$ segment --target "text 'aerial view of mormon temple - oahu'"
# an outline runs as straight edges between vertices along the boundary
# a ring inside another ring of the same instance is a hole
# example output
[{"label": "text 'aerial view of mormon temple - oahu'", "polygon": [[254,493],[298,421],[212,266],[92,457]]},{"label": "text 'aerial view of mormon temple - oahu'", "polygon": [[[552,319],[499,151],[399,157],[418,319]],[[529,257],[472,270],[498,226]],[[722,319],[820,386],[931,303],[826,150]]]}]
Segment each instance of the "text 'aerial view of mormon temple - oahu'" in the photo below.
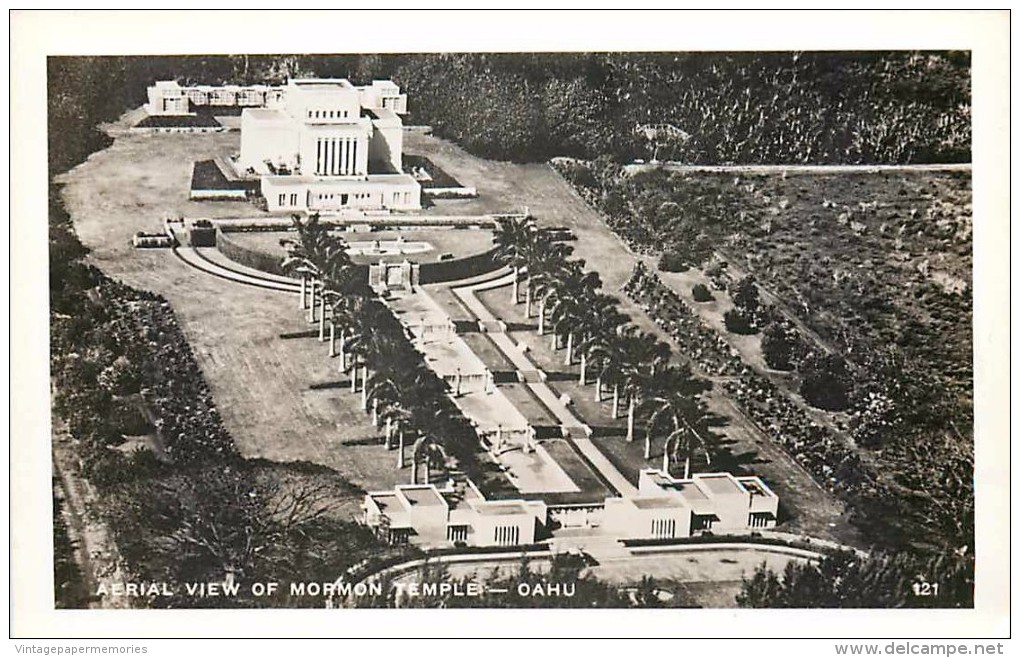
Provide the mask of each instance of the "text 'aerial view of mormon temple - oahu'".
[{"label": "text 'aerial view of mormon temple - oahu'", "polygon": [[55,603],[64,608],[335,607],[974,607],[974,553],[970,58],[967,52],[871,52],[468,54],[49,58],[50,275]]}]

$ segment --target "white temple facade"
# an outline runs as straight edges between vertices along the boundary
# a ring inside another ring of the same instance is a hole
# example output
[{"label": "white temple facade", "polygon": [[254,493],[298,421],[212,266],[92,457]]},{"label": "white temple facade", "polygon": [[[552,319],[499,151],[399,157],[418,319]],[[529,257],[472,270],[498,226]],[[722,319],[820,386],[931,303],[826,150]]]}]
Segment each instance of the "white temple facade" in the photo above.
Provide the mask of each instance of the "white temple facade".
[{"label": "white temple facade", "polygon": [[421,186],[412,176],[402,172],[403,124],[397,113],[406,111],[406,98],[395,85],[378,81],[369,87],[356,87],[344,79],[303,79],[288,81],[279,107],[250,108],[243,110],[241,117],[241,149],[237,167],[240,174],[261,176],[262,193],[270,211],[336,212],[346,210],[416,210],[421,208]]}]

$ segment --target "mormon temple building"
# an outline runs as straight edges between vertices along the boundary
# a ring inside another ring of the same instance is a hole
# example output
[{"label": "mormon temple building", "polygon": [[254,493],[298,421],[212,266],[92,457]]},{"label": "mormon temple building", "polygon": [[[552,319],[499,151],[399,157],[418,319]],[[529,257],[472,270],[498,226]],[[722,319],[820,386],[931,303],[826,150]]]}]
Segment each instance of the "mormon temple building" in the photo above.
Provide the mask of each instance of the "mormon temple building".
[{"label": "mormon temple building", "polygon": [[241,107],[241,150],[236,166],[239,175],[258,178],[269,212],[339,212],[345,210],[419,210],[421,206],[421,185],[402,169],[403,123],[399,116],[407,112],[407,99],[395,83],[379,79],[366,86],[355,86],[345,79],[291,79],[284,87],[186,88],[174,82],[158,82],[149,89],[149,103],[145,106],[150,115],[190,113],[195,106]]}]

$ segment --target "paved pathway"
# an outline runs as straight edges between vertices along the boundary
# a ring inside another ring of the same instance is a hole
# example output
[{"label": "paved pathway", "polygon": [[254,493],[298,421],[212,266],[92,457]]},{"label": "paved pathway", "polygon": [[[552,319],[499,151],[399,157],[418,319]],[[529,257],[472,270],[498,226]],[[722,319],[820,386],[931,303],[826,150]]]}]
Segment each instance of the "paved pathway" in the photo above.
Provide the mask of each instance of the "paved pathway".
[{"label": "paved pathway", "polygon": [[[606,480],[622,495],[634,495],[638,490],[615,468],[590,439],[575,436],[571,438],[577,447]],[[512,273],[504,277],[472,285],[453,288],[453,292],[478,319],[484,322],[497,322],[498,320],[474,294],[479,291],[510,285],[514,277]],[[567,407],[545,382],[527,382],[527,386],[564,427],[580,427],[584,425]],[[488,334],[500,351],[512,362],[516,369],[522,372],[539,370],[536,366],[505,332],[494,332]]]},{"label": "paved pathway", "polygon": [[198,249],[188,246],[184,246],[171,249],[175,256],[185,263],[194,268],[217,277],[238,283],[264,289],[297,294],[300,290],[300,285],[296,283],[286,283],[268,277],[274,276],[265,273],[251,270],[240,265],[230,266],[211,260],[207,255]]}]

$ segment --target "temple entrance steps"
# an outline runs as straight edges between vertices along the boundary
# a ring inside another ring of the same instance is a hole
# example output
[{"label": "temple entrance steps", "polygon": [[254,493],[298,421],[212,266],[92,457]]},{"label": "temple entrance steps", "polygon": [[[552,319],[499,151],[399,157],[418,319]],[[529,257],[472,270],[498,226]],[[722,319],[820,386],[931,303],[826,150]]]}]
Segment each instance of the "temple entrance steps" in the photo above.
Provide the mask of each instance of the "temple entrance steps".
[{"label": "temple entrance steps", "polygon": [[590,427],[583,425],[561,425],[561,431],[564,438],[577,439],[586,439],[590,438],[592,431]]},{"label": "temple entrance steps", "polygon": [[478,323],[479,331],[486,333],[505,333],[507,329],[507,326],[505,322],[497,320],[479,320]]},{"label": "temple entrance steps", "polygon": [[539,384],[545,382],[546,376],[543,371],[535,369],[536,370],[518,370],[517,373],[518,380],[523,383],[532,384]]}]

